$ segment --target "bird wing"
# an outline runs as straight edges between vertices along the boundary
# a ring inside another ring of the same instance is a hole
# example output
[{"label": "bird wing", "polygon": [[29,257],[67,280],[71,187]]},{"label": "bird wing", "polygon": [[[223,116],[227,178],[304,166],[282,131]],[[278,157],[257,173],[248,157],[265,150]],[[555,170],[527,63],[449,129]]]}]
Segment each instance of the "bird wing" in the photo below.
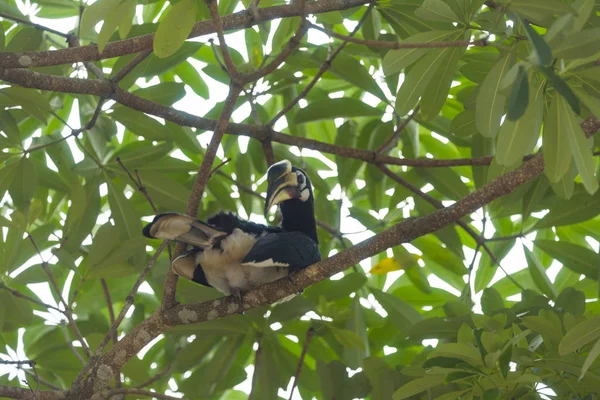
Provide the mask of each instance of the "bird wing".
[{"label": "bird wing", "polygon": [[154,220],[144,228],[143,233],[145,237],[167,240],[172,240],[185,243],[202,249],[213,245],[215,239],[219,237],[227,235],[227,233],[201,221],[183,214],[173,213],[163,213],[155,216]]},{"label": "bird wing", "polygon": [[318,245],[306,235],[300,232],[278,232],[276,233],[270,233],[260,238],[241,262],[241,265],[257,267],[288,267],[289,272],[293,272],[307,267],[321,260],[321,257]]}]

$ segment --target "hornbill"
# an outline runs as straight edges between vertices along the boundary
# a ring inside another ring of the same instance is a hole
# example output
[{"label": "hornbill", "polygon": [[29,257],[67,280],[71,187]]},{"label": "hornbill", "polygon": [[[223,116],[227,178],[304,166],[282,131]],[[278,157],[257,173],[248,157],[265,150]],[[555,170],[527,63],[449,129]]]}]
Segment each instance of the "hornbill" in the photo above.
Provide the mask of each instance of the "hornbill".
[{"label": "hornbill", "polygon": [[310,180],[304,171],[294,166],[286,159],[270,166],[267,172],[268,187],[264,210],[265,217],[273,205],[279,205],[282,216],[281,227],[268,226],[247,221],[230,212],[220,212],[206,220],[206,222],[178,213],[167,213],[156,215],[153,221],[142,230],[145,237],[178,241],[192,247],[172,262],[172,269],[178,275],[203,285],[213,287],[222,293],[233,296],[240,304],[242,293],[268,282],[272,282],[315,263],[321,260],[319,248],[314,211],[314,200]]}]

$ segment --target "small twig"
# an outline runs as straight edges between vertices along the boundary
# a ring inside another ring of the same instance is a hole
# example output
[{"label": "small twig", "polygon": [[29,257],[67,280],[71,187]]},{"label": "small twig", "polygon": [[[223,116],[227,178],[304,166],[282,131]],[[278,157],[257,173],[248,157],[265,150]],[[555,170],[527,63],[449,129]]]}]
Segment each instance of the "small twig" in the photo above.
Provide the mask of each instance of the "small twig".
[{"label": "small twig", "polygon": [[40,377],[39,376],[36,370],[36,373],[32,373],[30,370],[26,369],[22,369],[25,373],[26,374],[32,377],[36,382],[36,384],[41,384],[49,388],[56,390],[61,390],[63,389],[55,385]]},{"label": "small twig", "polygon": [[62,322],[59,326],[62,332],[65,339],[66,343],[69,348],[74,354],[76,357],[82,364],[84,366],[86,365],[86,361],[73,345],[72,341],[67,329],[64,324],[64,322]]},{"label": "small twig", "polygon": [[300,25],[294,35],[287,43],[283,50],[267,65],[254,72],[247,74],[243,77],[245,82],[255,81],[267,75],[276,69],[299,47],[302,38],[308,30],[308,24],[306,20],[306,0],[297,0],[298,7],[300,7],[302,18]]},{"label": "small twig", "polygon": [[370,40],[362,39],[340,34],[311,23],[310,28],[318,30],[332,37],[349,42],[370,47],[393,49],[435,48],[462,47],[472,46],[483,47],[488,45],[487,39],[481,39],[473,41],[464,40],[462,41],[425,42],[421,43],[398,42],[390,41]]},{"label": "small twig", "polygon": [[175,364],[173,362],[170,366],[164,369],[146,381],[135,387],[139,389],[149,386],[158,381],[166,375],[170,374],[174,368]]},{"label": "small twig", "polygon": [[146,59],[152,53],[152,49],[148,49],[141,52],[125,66],[114,75],[110,80],[115,84],[119,82],[138,65]]},{"label": "small twig", "polygon": [[207,5],[209,9],[215,28],[219,41],[221,52],[223,56],[223,60],[227,69],[229,75],[233,82],[237,84],[241,84],[240,80],[239,82],[240,75],[234,64],[226,42],[224,36],[224,30],[221,18],[218,9],[217,0],[206,0]]},{"label": "small twig", "polygon": [[[114,312],[113,305],[109,289],[105,279],[101,277],[101,283],[105,297],[109,314],[111,326],[115,324],[115,316]],[[122,386],[120,374],[120,371],[117,371],[115,375],[115,384],[118,389]],[[118,335],[115,329],[112,333],[112,339],[113,345],[116,345],[118,341]]]},{"label": "small twig", "polygon": [[36,360],[0,360],[0,364],[9,365],[15,365],[19,366],[26,365],[32,367],[36,364]]},{"label": "small twig", "polygon": [[103,340],[98,347],[96,354],[101,354],[105,347],[113,336],[117,334],[117,330],[120,324],[123,320],[129,309],[133,305],[135,296],[139,288],[152,267],[168,243],[164,240],[157,249],[142,272],[140,274],[137,280],[133,286],[129,294],[126,298],[122,309],[118,316],[112,325],[109,331],[105,336]]},{"label": "small twig", "polygon": [[299,378],[304,362],[305,357],[311,340],[314,334],[314,328],[310,327],[307,331],[301,354],[298,362],[294,378],[292,387],[290,393],[289,400],[292,400],[293,394]]},{"label": "small twig", "polygon": [[[330,54],[325,62],[323,62],[319,70],[308,85],[303,89],[301,93],[283,108],[268,124],[268,128],[272,128],[278,120],[290,110],[302,99],[307,95],[309,91],[313,88],[324,73],[328,70],[336,56],[341,52],[348,42],[348,40],[344,40],[342,44],[340,44],[336,50]],[[354,36],[358,31],[370,13],[375,3],[373,2],[369,4],[367,9],[354,29],[350,34],[350,37]]]},{"label": "small twig", "polygon": [[209,181],[211,177],[225,165],[231,161],[231,159],[229,158],[225,158],[222,162],[210,171],[209,176]]},{"label": "small twig", "polygon": [[6,290],[16,297],[22,298],[31,302],[42,306],[48,309],[52,309],[58,312],[63,313],[63,310],[49,304],[43,302],[27,295],[26,295],[19,291],[8,287],[3,283],[0,283],[0,289],[2,289]]},{"label": "small twig", "polygon": [[261,143],[264,155],[267,162],[267,165],[273,165],[276,161],[273,149],[272,143],[270,140],[266,140]]},{"label": "small twig", "polygon": [[131,180],[134,184],[136,188],[147,200],[156,215],[158,212],[158,210],[154,203],[145,186],[143,185],[140,177],[136,170],[137,179],[133,177],[133,176],[126,166],[123,163],[120,157],[116,157],[116,161],[127,174]]},{"label": "small twig", "polygon": [[28,25],[40,30],[48,32],[68,39],[71,35],[70,34],[61,32],[54,29],[43,26],[25,19],[4,13],[0,11],[0,17],[6,20],[9,20],[14,22]]},{"label": "small twig", "polygon": [[522,238],[528,234],[529,233],[520,233],[518,234],[503,236],[494,237],[485,239],[486,242],[503,241],[511,240],[516,239]]},{"label": "small twig", "polygon": [[421,108],[419,103],[413,110],[411,114],[404,119],[397,127],[393,133],[388,137],[384,143],[383,143],[375,150],[377,154],[383,153],[388,151],[393,143],[397,141],[403,129],[405,129],[408,124],[412,121]]}]

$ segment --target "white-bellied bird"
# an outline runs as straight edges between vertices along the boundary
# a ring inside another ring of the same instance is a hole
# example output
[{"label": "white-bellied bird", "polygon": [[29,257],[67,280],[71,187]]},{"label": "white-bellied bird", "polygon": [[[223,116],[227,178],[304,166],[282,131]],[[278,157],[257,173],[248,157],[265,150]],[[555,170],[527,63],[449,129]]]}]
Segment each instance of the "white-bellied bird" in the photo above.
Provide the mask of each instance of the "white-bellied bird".
[{"label": "white-bellied bird", "polygon": [[203,221],[179,213],[165,213],[155,216],[154,220],[144,228],[143,233],[146,237],[180,242],[190,246],[188,250],[173,261],[172,268],[176,274],[203,285],[213,287],[222,293],[234,296],[239,303],[243,293],[268,282],[272,282],[313,264],[321,259],[319,248],[314,211],[314,200],[310,180],[304,171],[293,166],[287,159],[271,165],[267,172],[268,185],[264,211],[265,217],[272,206],[279,205],[282,218],[281,227],[268,226],[244,220],[232,212],[221,212]]}]

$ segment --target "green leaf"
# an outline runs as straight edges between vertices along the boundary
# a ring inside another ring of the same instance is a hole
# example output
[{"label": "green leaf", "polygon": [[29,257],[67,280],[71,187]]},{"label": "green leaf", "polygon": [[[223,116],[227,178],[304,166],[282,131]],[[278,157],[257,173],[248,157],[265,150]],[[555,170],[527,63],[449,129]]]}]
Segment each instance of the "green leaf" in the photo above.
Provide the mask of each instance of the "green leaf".
[{"label": "green leaf", "polygon": [[114,119],[122,124],[129,130],[135,134],[144,137],[149,140],[161,141],[166,139],[166,134],[164,126],[155,119],[148,116],[141,112],[121,106],[116,106],[110,116]]},{"label": "green leaf", "polygon": [[575,195],[567,201],[561,202],[551,207],[549,212],[535,227],[540,229],[554,226],[561,226],[574,224],[585,221],[596,216],[600,213],[600,196],[597,192],[593,197],[586,193],[580,193]]},{"label": "green leaf", "polygon": [[199,96],[207,100],[209,96],[209,89],[207,85],[204,80],[196,69],[188,62],[184,62],[174,67],[173,72],[179,76],[183,82],[187,85]]},{"label": "green leaf", "polygon": [[520,0],[515,2],[511,2],[509,7],[511,11],[513,11],[519,14],[523,17],[532,20],[536,23],[539,23],[556,14],[561,15],[574,12],[572,7],[558,0],[538,1],[540,0]]},{"label": "green leaf", "polygon": [[[387,76],[394,74],[411,65],[431,50],[427,48],[412,48],[408,49],[389,50],[384,57],[382,64],[384,74]],[[456,31],[428,31],[418,33],[405,39],[404,42],[409,43],[428,43],[446,40],[448,37],[456,35]]]},{"label": "green leaf", "polygon": [[567,83],[565,83],[563,79],[557,75],[553,69],[549,67],[544,67],[539,68],[548,80],[555,88],[561,96],[565,98],[575,113],[579,115],[580,107],[579,100],[574,93]]},{"label": "green leaf", "polygon": [[142,228],[140,219],[136,210],[131,203],[115,185],[111,180],[107,179],[108,187],[108,198],[113,219],[114,219],[117,227],[126,238],[140,237]]},{"label": "green leaf", "polygon": [[445,1],[439,0],[425,0],[420,7],[415,10],[415,15],[418,17],[426,20],[444,22],[453,22],[459,20],[459,19]]},{"label": "green leaf", "polygon": [[130,1],[126,2],[123,2],[109,12],[107,16],[104,19],[102,27],[98,36],[98,51],[101,53],[105,47],[112,35],[122,19],[128,8],[130,3]]},{"label": "green leaf", "polygon": [[572,156],[583,183],[588,193],[593,194],[598,190],[598,183],[595,174],[595,164],[592,150],[588,144],[587,138],[580,125],[579,119],[568,107],[563,97],[558,98],[561,115],[567,116],[562,126],[563,130],[562,134],[567,136]]},{"label": "green leaf", "polygon": [[140,174],[142,182],[148,190],[151,197],[156,203],[157,206],[162,207],[179,212],[184,212],[190,194],[190,190],[168,176],[157,172],[152,172],[150,173],[144,173]]},{"label": "green leaf", "polygon": [[[576,290],[572,287],[566,287],[560,294],[556,300],[555,304],[555,308],[564,310],[562,312],[567,312],[572,314],[576,316],[584,314],[586,306],[586,300],[585,295],[583,292]],[[557,274],[557,278],[561,277]]]},{"label": "green leaf", "polygon": [[529,87],[526,70],[524,66],[519,66],[517,76],[515,80],[510,94],[508,100],[508,104],[506,118],[511,121],[515,121],[521,118],[521,117],[525,112],[527,108],[529,99]]},{"label": "green leaf", "polygon": [[40,46],[43,40],[43,31],[32,27],[25,27],[16,33],[10,42],[6,46],[4,50],[6,52],[20,52],[33,51],[37,50]]},{"label": "green leaf", "polygon": [[505,75],[510,69],[514,61],[514,57],[513,53],[506,53],[494,65],[480,87],[477,97],[475,113],[475,119],[478,130],[483,136],[488,138],[495,137],[500,126],[500,119],[503,114],[506,101],[506,96],[498,92],[500,83]]},{"label": "green leaf", "polygon": [[477,130],[475,120],[475,113],[471,110],[465,110],[457,115],[452,121],[450,129],[454,135],[461,137],[466,137],[471,136],[477,133]]},{"label": "green leaf", "polygon": [[421,107],[420,110],[421,114],[425,120],[430,120],[439,114],[446,101],[455,75],[458,62],[464,52],[465,48],[454,47],[438,61],[442,64],[430,81],[423,93],[420,103]]},{"label": "green leaf", "polygon": [[396,98],[395,109],[399,116],[405,116],[415,105],[420,97],[426,89],[429,83],[434,75],[442,65],[445,56],[451,52],[452,48],[445,48],[438,51],[428,53],[412,66],[412,68],[407,73],[404,81],[397,94]]},{"label": "green leaf", "polygon": [[164,82],[157,85],[144,88],[133,91],[133,94],[154,102],[164,105],[170,105],[182,99],[185,95],[185,84],[176,82]]},{"label": "green leaf", "polygon": [[534,48],[537,56],[538,65],[549,65],[552,60],[552,52],[550,48],[543,38],[539,35],[535,29],[531,27],[527,21],[522,22],[526,32],[526,33]]},{"label": "green leaf", "polygon": [[263,61],[264,57],[261,37],[258,32],[251,27],[244,30],[246,47],[250,65],[256,68],[260,67]]},{"label": "green leaf", "polygon": [[23,157],[18,163],[16,167],[14,178],[10,187],[9,191],[15,205],[19,207],[28,207],[35,193],[37,182],[37,175],[36,170],[32,162],[27,158]]},{"label": "green leaf", "polygon": [[459,359],[473,366],[482,366],[483,364],[479,351],[471,345],[459,343],[446,343],[438,345],[429,355],[428,358],[439,357],[454,358]]},{"label": "green leaf", "polygon": [[390,318],[397,328],[403,332],[407,332],[415,323],[423,319],[422,315],[417,312],[413,307],[396,297],[390,294],[371,288],[371,292],[377,300],[388,313]]},{"label": "green leaf", "polygon": [[[335,57],[328,72],[372,94],[382,100],[386,102],[386,97],[382,90],[367,69],[355,58],[342,52]],[[313,53],[312,58],[321,63],[325,62],[328,58],[328,50],[322,46]]]},{"label": "green leaf", "polygon": [[592,348],[589,353],[585,360],[585,361],[581,369],[581,373],[579,377],[579,380],[583,379],[583,378],[588,370],[596,359],[600,356],[600,339],[599,339]]},{"label": "green leaf", "polygon": [[361,101],[353,98],[345,97],[341,98],[320,100],[309,103],[309,105],[301,109],[296,113],[294,122],[297,124],[314,121],[342,117],[373,116],[379,116],[383,114],[381,111],[368,105]]},{"label": "green leaf", "polygon": [[80,30],[81,34],[85,36],[90,34],[97,23],[101,21],[113,10],[118,6],[121,0],[99,0],[89,6],[85,9],[82,15],[80,26]]},{"label": "green leaf", "polygon": [[532,84],[532,89],[530,93],[528,102],[525,106],[524,113],[521,117],[514,121],[508,120],[508,114],[499,132],[497,142],[495,160],[497,163],[506,167],[518,166],[522,161],[523,157],[529,153],[532,149],[531,144],[536,142],[539,137],[541,124],[540,123],[543,113],[543,102],[544,98],[543,89],[543,80]]},{"label": "green leaf", "polygon": [[172,55],[179,50],[191,32],[196,16],[196,4],[194,0],[181,0],[173,4],[159,24],[157,28],[153,43],[154,54],[163,59]]},{"label": "green leaf", "polygon": [[598,28],[589,29],[566,36],[564,39],[553,48],[553,53],[556,58],[575,59],[593,56],[600,52],[600,27]]},{"label": "green leaf", "polygon": [[544,155],[545,174],[552,183],[558,182],[563,175],[567,172],[570,166],[572,158],[572,154],[569,150],[570,146],[568,137],[563,131],[568,123],[568,117],[565,112],[565,108],[561,104],[560,95],[555,92],[549,111],[544,119],[543,143]]},{"label": "green leaf", "polygon": [[581,322],[567,332],[560,342],[558,348],[560,355],[566,355],[578,350],[582,347],[600,337],[600,316],[597,315]]},{"label": "green leaf", "polygon": [[563,264],[563,266],[577,273],[586,275],[587,277],[598,281],[598,265],[600,265],[600,255],[586,248],[569,242],[561,241],[535,240],[534,244],[550,256]]},{"label": "green leaf", "polygon": [[504,301],[502,297],[497,290],[492,287],[484,289],[483,294],[481,299],[481,303],[482,309],[485,315],[492,316],[496,310],[500,310],[504,308]]},{"label": "green leaf", "polygon": [[6,51],[5,50],[5,32],[3,24],[0,24],[0,52]]},{"label": "green leaf", "polygon": [[435,189],[442,193],[450,199],[458,200],[468,195],[469,190],[458,174],[454,170],[447,168],[415,168],[416,172],[424,179],[433,185]]},{"label": "green leaf", "polygon": [[555,300],[557,296],[557,292],[552,283],[548,277],[545,270],[536,256],[527,247],[523,246],[523,250],[527,261],[529,271],[533,280],[536,284],[539,289],[548,297],[553,300]]},{"label": "green leaf", "polygon": [[135,17],[136,8],[137,4],[137,0],[125,0],[123,4],[122,13],[122,17],[119,24],[119,33],[120,39],[124,39],[128,36],[130,31],[132,27],[133,20]]},{"label": "green leaf", "polygon": [[[335,160],[336,160],[339,182],[342,188],[345,189],[351,186],[355,179],[356,175],[362,164],[359,160],[351,159],[339,156],[336,155]],[[357,131],[358,127],[354,121],[350,120],[338,127],[335,140],[335,144],[339,146],[350,147],[355,147],[358,135]]]},{"label": "green leaf", "polygon": [[393,396],[393,400],[400,400],[409,398],[424,391],[443,383],[445,376],[440,374],[441,375],[431,375],[413,380],[404,385],[395,392]]}]

